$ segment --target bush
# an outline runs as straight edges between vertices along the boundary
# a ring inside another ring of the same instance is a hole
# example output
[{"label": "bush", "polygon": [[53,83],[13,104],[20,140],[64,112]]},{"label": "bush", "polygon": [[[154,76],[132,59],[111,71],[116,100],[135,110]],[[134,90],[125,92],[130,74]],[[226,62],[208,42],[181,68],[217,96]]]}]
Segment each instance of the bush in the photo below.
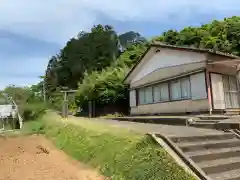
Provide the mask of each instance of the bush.
[{"label": "bush", "polygon": [[112,114],[108,114],[104,116],[101,116],[101,118],[112,118],[121,117],[125,116],[121,113],[115,112],[117,113]]},{"label": "bush", "polygon": [[20,108],[20,113],[24,121],[28,121],[37,119],[41,117],[45,112],[47,108],[45,104],[43,103],[36,103],[32,104],[26,104],[21,107],[23,108]]}]

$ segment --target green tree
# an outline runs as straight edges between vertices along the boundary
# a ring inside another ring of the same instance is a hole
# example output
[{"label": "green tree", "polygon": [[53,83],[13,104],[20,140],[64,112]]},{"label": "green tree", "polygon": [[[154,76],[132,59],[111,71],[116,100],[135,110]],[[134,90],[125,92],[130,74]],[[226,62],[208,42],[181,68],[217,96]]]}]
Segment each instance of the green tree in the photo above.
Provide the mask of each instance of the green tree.
[{"label": "green tree", "polygon": [[77,105],[81,106],[86,104],[88,100],[95,100],[100,104],[104,104],[113,103],[119,100],[124,100],[128,101],[128,94],[127,89],[123,83],[123,81],[130,68],[134,65],[139,58],[144,52],[146,50],[147,44],[137,44],[139,45],[134,45],[126,49],[126,51],[114,62],[109,66],[105,68],[101,71],[94,71],[90,73],[86,73],[83,80],[79,85],[77,94],[76,95],[76,101]]},{"label": "green tree", "polygon": [[188,27],[181,30],[180,31],[170,30],[164,33],[160,36],[154,39],[173,45],[190,46],[201,48],[206,48],[233,54],[240,55],[240,16],[235,16],[230,18],[226,18],[222,21],[215,20],[208,24],[203,25],[200,27]]}]

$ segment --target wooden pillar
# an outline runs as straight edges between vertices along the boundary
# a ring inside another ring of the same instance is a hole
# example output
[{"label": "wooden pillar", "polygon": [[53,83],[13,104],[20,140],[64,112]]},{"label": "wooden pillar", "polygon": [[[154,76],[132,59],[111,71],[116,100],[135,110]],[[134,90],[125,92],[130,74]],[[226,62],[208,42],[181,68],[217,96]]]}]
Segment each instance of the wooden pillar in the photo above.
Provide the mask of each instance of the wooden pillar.
[{"label": "wooden pillar", "polygon": [[96,117],[96,101],[94,99],[92,102],[92,117]]},{"label": "wooden pillar", "polygon": [[212,100],[211,87],[210,74],[208,70],[207,69],[205,74],[206,78],[206,82],[207,94],[209,106],[209,114],[212,115]]},{"label": "wooden pillar", "polygon": [[236,75],[238,86],[240,83],[240,63],[237,67]]},{"label": "wooden pillar", "polygon": [[237,83],[238,97],[238,102],[240,108],[240,95],[239,97],[240,89],[240,64],[238,65],[237,66],[236,75]]},{"label": "wooden pillar", "polygon": [[67,118],[68,116],[68,101],[66,100],[63,101],[62,114],[63,118]]},{"label": "wooden pillar", "polygon": [[93,116],[93,110],[92,101],[88,101],[88,106],[89,118],[92,118]]}]

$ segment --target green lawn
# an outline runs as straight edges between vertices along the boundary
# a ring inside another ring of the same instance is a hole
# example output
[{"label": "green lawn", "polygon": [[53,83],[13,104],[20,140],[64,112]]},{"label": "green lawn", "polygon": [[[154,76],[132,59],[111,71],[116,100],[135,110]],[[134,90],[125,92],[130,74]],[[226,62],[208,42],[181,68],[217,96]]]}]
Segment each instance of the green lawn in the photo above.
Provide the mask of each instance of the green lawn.
[{"label": "green lawn", "polygon": [[43,133],[56,144],[56,146],[64,151],[70,156],[99,170],[104,175],[114,180],[194,180],[195,178],[188,174],[174,162],[172,158],[158,145],[153,142],[151,138],[146,135],[139,134],[117,127],[110,126],[96,122],[90,122],[80,123],[74,120],[61,120],[59,116],[55,115],[46,115],[42,120],[29,122],[25,124],[25,131],[28,132]]}]

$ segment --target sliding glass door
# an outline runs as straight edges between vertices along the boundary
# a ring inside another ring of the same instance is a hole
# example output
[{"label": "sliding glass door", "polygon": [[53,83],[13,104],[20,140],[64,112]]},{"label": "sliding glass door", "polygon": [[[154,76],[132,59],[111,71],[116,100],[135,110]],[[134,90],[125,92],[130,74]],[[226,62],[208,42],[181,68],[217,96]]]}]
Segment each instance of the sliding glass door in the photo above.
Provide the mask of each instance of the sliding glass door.
[{"label": "sliding glass door", "polygon": [[231,76],[223,75],[223,83],[224,93],[226,108],[240,108],[239,101],[239,95],[238,91],[237,80],[235,76]]}]

